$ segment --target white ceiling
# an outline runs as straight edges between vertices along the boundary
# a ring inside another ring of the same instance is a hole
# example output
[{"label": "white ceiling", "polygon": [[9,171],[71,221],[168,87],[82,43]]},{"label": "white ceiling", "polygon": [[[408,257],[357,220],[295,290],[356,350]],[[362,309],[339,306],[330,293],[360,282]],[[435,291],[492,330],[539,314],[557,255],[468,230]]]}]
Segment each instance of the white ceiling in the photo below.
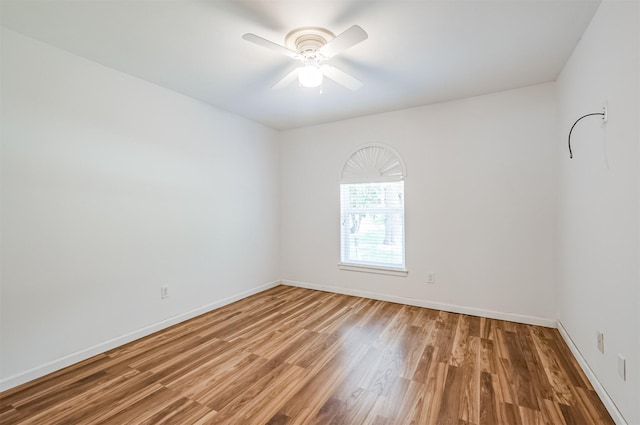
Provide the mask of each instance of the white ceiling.
[{"label": "white ceiling", "polygon": [[[108,66],[198,99],[277,129],[286,129],[483,94],[555,80],[599,5],[600,0],[497,0],[329,1],[288,0],[284,1],[102,0],[65,1],[1,0],[1,25]],[[281,44],[290,29],[302,26],[322,26],[338,34],[355,23],[369,33],[368,39],[327,62],[364,81],[361,90],[353,92],[325,79],[323,95],[317,89],[299,88],[295,83],[279,92],[269,88],[298,64],[293,60],[243,40],[242,34],[251,32]]]}]

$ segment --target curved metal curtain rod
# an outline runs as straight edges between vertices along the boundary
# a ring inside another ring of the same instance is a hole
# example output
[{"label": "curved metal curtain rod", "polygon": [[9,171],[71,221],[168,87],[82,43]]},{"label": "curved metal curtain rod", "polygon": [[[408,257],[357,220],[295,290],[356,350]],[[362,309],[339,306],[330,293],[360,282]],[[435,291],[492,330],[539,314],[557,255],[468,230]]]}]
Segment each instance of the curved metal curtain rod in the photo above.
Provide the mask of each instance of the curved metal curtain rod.
[{"label": "curved metal curtain rod", "polygon": [[597,113],[593,113],[587,114],[577,119],[575,122],[572,126],[569,133],[568,140],[568,145],[570,157],[571,160],[573,157],[571,145],[571,134],[574,128],[579,121],[586,117],[591,116],[598,115],[605,116],[605,112],[601,112]]}]

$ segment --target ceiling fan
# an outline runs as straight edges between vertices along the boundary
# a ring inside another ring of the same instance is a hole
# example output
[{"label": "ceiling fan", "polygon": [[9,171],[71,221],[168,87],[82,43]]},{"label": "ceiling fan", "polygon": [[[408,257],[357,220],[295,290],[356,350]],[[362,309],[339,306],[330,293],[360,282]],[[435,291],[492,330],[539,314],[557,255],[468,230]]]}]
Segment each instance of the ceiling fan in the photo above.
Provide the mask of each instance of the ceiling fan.
[{"label": "ceiling fan", "polygon": [[272,89],[281,89],[297,79],[301,87],[317,87],[321,85],[324,76],[347,88],[353,90],[359,89],[363,84],[360,80],[335,67],[322,62],[367,39],[367,34],[359,25],[353,25],[345,31],[337,36],[327,29],[319,27],[303,27],[292,30],[285,36],[285,43],[286,47],[250,33],[244,34],[243,39],[283,54],[291,58],[301,61],[302,65],[296,68],[272,86]]}]

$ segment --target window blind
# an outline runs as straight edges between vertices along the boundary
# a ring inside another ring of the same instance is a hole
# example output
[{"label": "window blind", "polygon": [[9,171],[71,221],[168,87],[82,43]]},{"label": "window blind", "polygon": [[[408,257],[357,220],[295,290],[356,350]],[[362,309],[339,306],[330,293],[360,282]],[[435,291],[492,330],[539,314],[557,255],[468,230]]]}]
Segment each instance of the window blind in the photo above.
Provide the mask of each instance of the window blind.
[{"label": "window blind", "polygon": [[404,181],[387,182],[340,184],[341,200],[341,263],[347,264],[397,269],[404,269],[405,263],[404,241],[405,235],[404,228]]}]

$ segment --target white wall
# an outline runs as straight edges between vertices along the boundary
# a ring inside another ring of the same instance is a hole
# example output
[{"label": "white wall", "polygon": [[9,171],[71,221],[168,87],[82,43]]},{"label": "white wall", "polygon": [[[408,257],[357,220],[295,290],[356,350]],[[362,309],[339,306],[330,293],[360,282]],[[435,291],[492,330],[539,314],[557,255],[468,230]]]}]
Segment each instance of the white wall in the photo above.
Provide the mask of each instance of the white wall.
[{"label": "white wall", "polygon": [[[281,278],[300,284],[353,293],[368,292],[377,297],[552,325],[555,317],[553,281],[555,190],[555,89],[552,83],[517,90],[283,132],[281,164]],[[338,270],[339,252],[339,200],[338,181],[344,160],[355,148],[370,142],[384,143],[396,149],[406,162],[408,174],[405,185],[406,211],[406,262],[409,273],[407,278]],[[435,272],[436,285],[425,285],[426,272]]]},{"label": "white wall", "polygon": [[[95,353],[260,288],[278,278],[279,198],[279,152],[276,132],[168,90],[118,72],[9,31],[2,30],[2,151],[1,174],[2,244],[0,377],[5,388]],[[170,298],[160,300],[160,286],[169,285]]]},{"label": "white wall", "polygon": [[[559,162],[558,223],[558,317],[586,361],[629,424],[640,424],[640,290],[639,175],[638,171],[640,110],[639,105],[640,58],[639,51],[640,26],[638,2],[604,1],[600,7],[558,80],[559,130],[557,158]],[[609,120],[604,128],[600,127],[599,117],[586,118],[577,125],[572,136],[574,160],[568,158],[566,139],[570,127],[577,118],[587,113],[599,111],[604,102],[608,102]],[[627,360],[628,378],[625,383],[617,375],[617,357],[620,352]],[[599,330],[605,333],[605,355],[597,351],[596,335]]]}]

